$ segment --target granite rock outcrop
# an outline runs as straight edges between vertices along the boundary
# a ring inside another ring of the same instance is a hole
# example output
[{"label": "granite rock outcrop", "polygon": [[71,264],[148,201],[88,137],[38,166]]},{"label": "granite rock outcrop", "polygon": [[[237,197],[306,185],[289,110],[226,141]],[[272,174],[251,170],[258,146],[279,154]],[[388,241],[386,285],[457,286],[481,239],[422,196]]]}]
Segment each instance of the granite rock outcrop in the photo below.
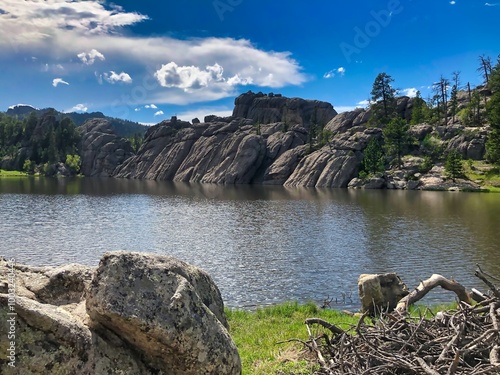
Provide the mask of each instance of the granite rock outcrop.
[{"label": "granite rock outcrop", "polygon": [[[10,365],[8,342],[0,341],[0,364],[3,374],[98,374],[109,374],[236,375],[241,373],[241,364],[237,349],[229,334],[220,292],[208,274],[195,267],[170,257],[142,253],[113,252],[104,254],[98,268],[79,265],[70,265],[59,267],[35,267],[18,265],[0,258],[0,316],[5,323],[15,310],[15,352],[13,356],[15,367]],[[1,324],[0,335],[7,337],[8,324]]]}]

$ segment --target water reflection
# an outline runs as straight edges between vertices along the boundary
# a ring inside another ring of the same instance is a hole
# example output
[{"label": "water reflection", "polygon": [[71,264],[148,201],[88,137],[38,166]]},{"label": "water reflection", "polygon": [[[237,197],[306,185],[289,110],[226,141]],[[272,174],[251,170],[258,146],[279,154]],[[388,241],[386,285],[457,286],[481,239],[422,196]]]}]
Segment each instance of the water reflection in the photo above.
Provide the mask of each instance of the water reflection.
[{"label": "water reflection", "polygon": [[[293,189],[275,186],[227,186],[110,179],[59,179],[26,178],[22,179],[0,179],[0,236],[5,239],[0,246],[0,255],[16,257],[19,262],[41,265],[73,262],[96,264],[104,251],[123,249],[172,255],[206,269],[216,280],[228,306],[248,307],[293,299],[321,301],[329,295],[340,299],[343,292],[356,292],[356,280],[360,273],[397,271],[412,288],[421,279],[436,273],[455,278],[468,286],[483,287],[472,277],[475,263],[481,263],[491,273],[500,274],[498,219],[500,214],[500,194],[484,194],[388,191],[357,191],[337,189]],[[434,300],[451,299],[435,292]],[[356,296],[352,305],[339,307],[357,307]]]}]

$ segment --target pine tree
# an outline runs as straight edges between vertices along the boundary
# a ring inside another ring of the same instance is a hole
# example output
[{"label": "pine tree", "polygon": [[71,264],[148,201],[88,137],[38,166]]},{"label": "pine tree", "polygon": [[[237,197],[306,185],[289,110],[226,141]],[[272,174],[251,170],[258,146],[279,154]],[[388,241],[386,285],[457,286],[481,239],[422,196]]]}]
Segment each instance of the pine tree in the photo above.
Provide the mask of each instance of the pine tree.
[{"label": "pine tree", "polygon": [[389,156],[396,157],[399,166],[403,165],[402,164],[402,156],[409,144],[410,138],[408,131],[408,125],[404,119],[398,118],[393,118],[388,124],[383,131],[385,146],[386,151]]},{"label": "pine tree", "polygon": [[384,72],[379,74],[376,78],[373,85],[371,93],[371,101],[375,103],[371,106],[374,110],[375,119],[384,124],[388,122],[393,115],[395,104],[395,99],[396,89],[393,88],[391,84],[395,80]]},{"label": "pine tree", "polygon": [[450,106],[453,124],[454,123],[456,122],[456,116],[458,109],[458,94],[460,83],[460,76],[461,72],[458,71],[454,71],[456,72],[453,72],[453,84],[450,95]]},{"label": "pine tree", "polygon": [[487,114],[491,129],[486,145],[486,158],[491,162],[500,165],[500,55],[499,55],[497,64],[493,70],[490,79],[490,87],[494,92],[487,106]]},{"label": "pine tree", "polygon": [[375,174],[384,171],[385,167],[385,156],[383,150],[382,143],[378,138],[373,138],[368,142],[367,146],[363,152],[362,170],[369,174]]},{"label": "pine tree", "polygon": [[425,111],[424,107],[426,107],[426,102],[421,98],[421,94],[420,91],[417,91],[416,96],[413,100],[413,108],[412,113],[411,120],[410,124],[413,125],[421,124],[421,123],[425,122],[426,118],[425,117]]},{"label": "pine tree", "polygon": [[454,179],[464,176],[464,171],[462,161],[462,156],[455,150],[451,150],[448,154],[446,158],[445,165],[445,172],[448,177]]},{"label": "pine tree", "polygon": [[490,76],[492,72],[492,62],[490,57],[486,57],[483,53],[483,55],[479,56],[479,59],[480,65],[476,71],[480,72],[482,77],[483,77],[487,86],[489,83]]}]

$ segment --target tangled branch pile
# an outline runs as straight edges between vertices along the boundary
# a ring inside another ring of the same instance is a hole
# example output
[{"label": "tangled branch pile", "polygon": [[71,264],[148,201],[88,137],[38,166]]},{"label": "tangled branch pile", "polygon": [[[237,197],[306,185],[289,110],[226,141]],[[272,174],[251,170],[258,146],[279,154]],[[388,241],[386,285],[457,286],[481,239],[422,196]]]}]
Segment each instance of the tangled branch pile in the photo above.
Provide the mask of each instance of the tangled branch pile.
[{"label": "tangled branch pile", "polygon": [[[366,314],[362,316],[357,326],[347,332],[320,319],[309,319],[305,322],[311,339],[305,345],[315,352],[321,368],[316,374],[427,374],[431,375],[448,374],[467,374],[471,375],[488,374],[500,374],[500,291],[490,283],[491,296],[477,298],[483,300],[474,306],[462,301],[456,311],[441,312],[429,319],[424,317],[412,318],[397,310],[391,314],[381,314],[372,325],[365,322]],[[332,335],[324,333],[316,338],[312,333],[313,325],[318,325],[330,331]]]}]

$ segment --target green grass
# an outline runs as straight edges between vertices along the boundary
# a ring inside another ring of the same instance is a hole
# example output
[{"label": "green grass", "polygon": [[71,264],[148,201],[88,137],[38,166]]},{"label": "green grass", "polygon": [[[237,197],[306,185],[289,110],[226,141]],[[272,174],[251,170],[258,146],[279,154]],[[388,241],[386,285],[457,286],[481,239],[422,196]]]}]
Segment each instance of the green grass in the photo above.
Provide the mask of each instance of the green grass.
[{"label": "green grass", "polygon": [[13,177],[26,177],[27,175],[26,173],[19,171],[9,171],[0,169],[0,178]]},{"label": "green grass", "polygon": [[[309,353],[305,351],[303,345],[297,342],[276,343],[296,338],[304,341],[308,341],[308,333],[304,321],[308,318],[321,318],[346,330],[357,324],[359,318],[354,317],[347,314],[331,310],[322,310],[312,303],[301,305],[297,303],[285,303],[276,306],[268,307],[253,311],[234,310],[226,309],[226,313],[230,326],[230,333],[238,348],[241,357],[243,369],[243,375],[302,375],[311,374],[315,367]],[[322,332],[315,326],[315,334]]]},{"label": "green grass", "polygon": [[467,178],[478,183],[484,189],[489,192],[494,192],[496,193],[500,192],[500,170],[499,168],[487,163],[483,161],[464,162],[464,167],[465,173]]},{"label": "green grass", "polygon": [[[353,316],[337,311],[320,309],[313,303],[302,305],[294,302],[291,302],[264,308],[253,311],[236,310],[226,309],[226,313],[230,327],[230,333],[238,348],[242,363],[243,375],[310,375],[316,368],[314,356],[306,350],[300,342],[284,342],[291,339],[299,339],[305,341],[309,339],[305,323],[305,319],[314,317],[323,319],[347,331],[358,323],[360,314]],[[457,303],[443,305],[428,306],[419,304],[410,307],[410,315],[416,318],[424,317],[430,319],[439,311],[448,311],[457,309]],[[314,325],[313,335],[318,336],[323,332],[332,333]],[[369,323],[368,318],[364,323]]]}]

